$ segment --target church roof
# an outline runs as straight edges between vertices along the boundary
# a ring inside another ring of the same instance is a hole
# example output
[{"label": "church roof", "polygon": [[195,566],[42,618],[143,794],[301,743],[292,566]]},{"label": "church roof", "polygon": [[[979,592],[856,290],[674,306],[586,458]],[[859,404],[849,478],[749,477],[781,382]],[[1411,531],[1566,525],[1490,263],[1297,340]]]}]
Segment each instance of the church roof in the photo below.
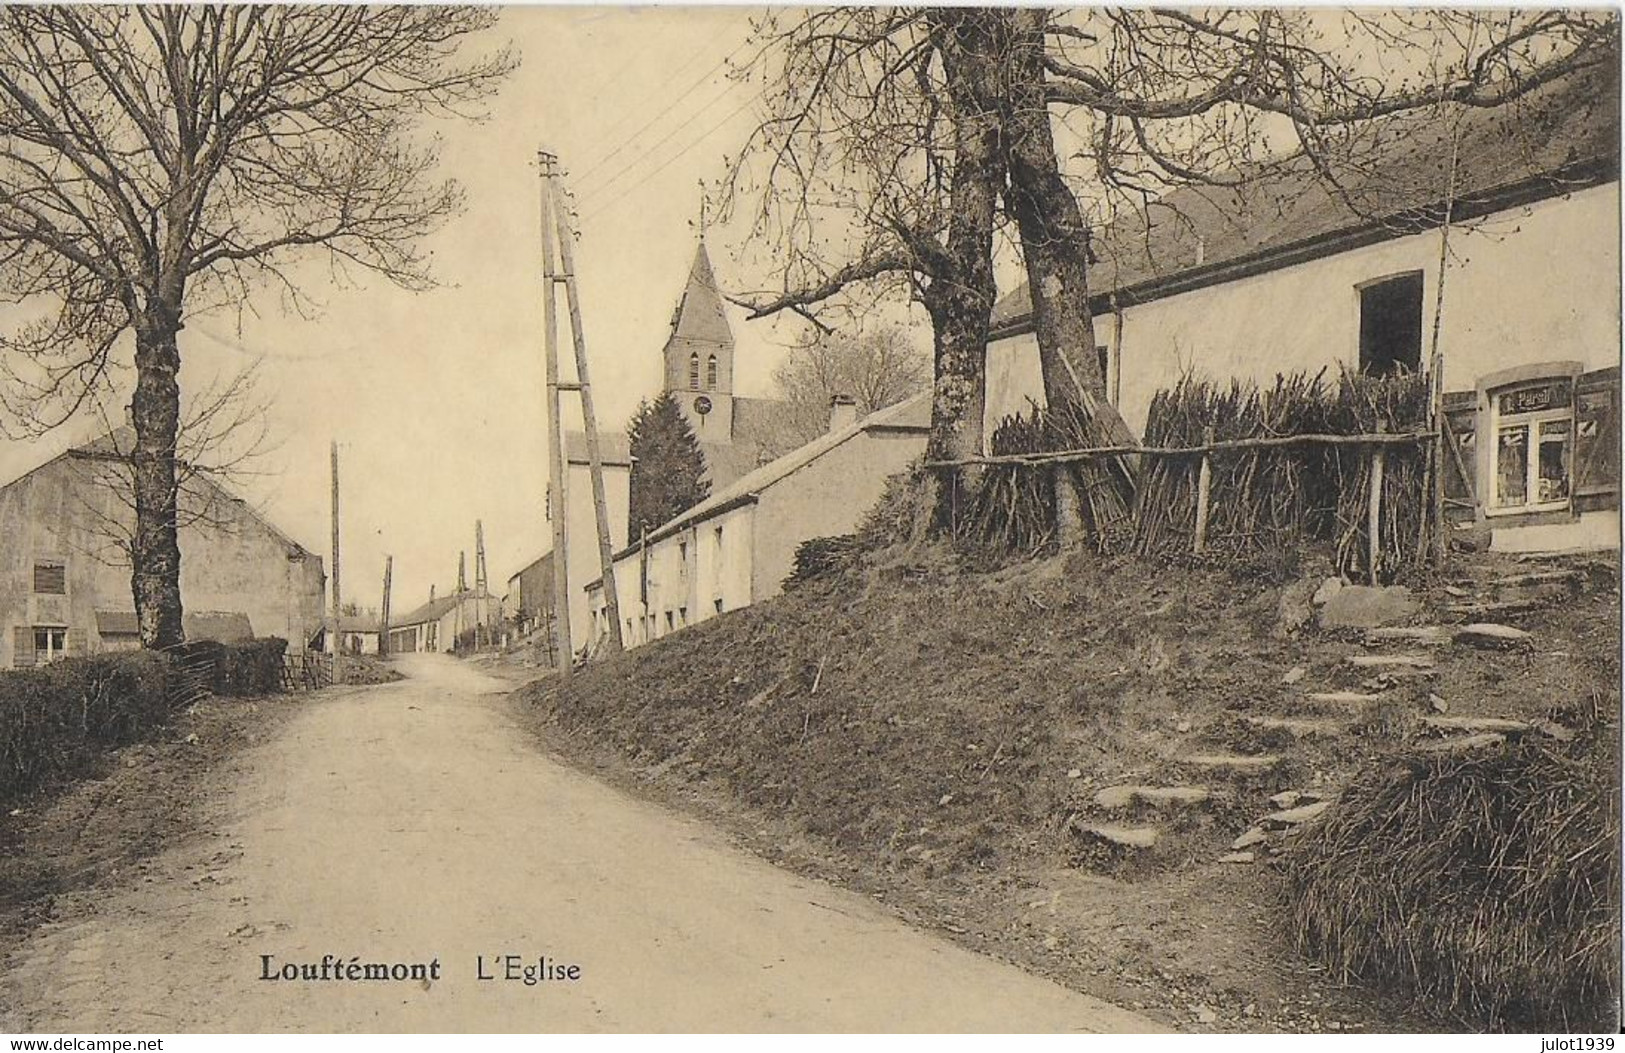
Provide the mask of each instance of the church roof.
[{"label": "church roof", "polygon": [[700,240],[683,294],[674,312],[670,342],[680,340],[714,344],[732,344],[733,336],[725,312],[725,303],[718,287],[704,241]]}]

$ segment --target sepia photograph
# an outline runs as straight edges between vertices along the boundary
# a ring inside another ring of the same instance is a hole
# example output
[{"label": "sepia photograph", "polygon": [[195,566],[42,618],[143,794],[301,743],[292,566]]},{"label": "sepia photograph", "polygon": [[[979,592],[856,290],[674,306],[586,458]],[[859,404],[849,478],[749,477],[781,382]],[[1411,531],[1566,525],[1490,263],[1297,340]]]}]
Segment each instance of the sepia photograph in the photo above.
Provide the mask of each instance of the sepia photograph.
[{"label": "sepia photograph", "polygon": [[379,1035],[913,1034],[1366,1036],[1517,1035],[1532,1048],[1607,1053],[1621,1027],[1621,13],[1619,8],[69,4],[0,4],[0,1030],[12,1049],[201,1050],[199,1036],[309,1036],[380,1049]]}]

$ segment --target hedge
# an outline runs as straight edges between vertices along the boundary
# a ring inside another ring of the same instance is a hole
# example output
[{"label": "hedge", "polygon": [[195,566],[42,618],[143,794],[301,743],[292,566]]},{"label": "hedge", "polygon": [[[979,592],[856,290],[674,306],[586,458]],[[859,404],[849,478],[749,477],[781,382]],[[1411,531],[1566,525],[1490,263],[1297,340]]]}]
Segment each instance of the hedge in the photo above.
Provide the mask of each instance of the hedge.
[{"label": "hedge", "polygon": [[81,772],[100,750],[145,738],[169,719],[173,666],[163,656],[147,652],[130,652],[57,661],[41,668],[0,671],[0,800],[10,801],[52,779]]},{"label": "hedge", "polygon": [[281,638],[267,637],[240,644],[226,644],[205,640],[187,642],[174,649],[174,657],[191,674],[198,685],[219,696],[248,697],[277,693],[282,689],[283,657],[288,643]]}]

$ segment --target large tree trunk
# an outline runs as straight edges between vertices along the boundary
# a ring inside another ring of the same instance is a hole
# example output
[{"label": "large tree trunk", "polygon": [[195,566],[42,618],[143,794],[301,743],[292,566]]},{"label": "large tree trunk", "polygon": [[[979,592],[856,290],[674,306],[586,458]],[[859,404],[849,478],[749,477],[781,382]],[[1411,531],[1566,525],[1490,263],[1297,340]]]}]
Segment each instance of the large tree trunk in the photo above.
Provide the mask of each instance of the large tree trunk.
[{"label": "large tree trunk", "polygon": [[1088,270],[1089,232],[1076,199],[1061,176],[1044,93],[1044,28],[1049,12],[1034,7],[1010,10],[1013,28],[1007,138],[1010,184],[1006,199],[1010,214],[1018,226],[1031,297],[1046,400],[1052,406],[1067,401],[1082,401],[1085,393],[1103,400],[1108,394],[1099,364],[1089,301]]},{"label": "large tree trunk", "polygon": [[[992,261],[992,244],[996,205],[1006,177],[1000,108],[986,102],[1002,92],[1003,68],[1001,60],[1007,46],[1004,20],[997,12],[969,9],[934,9],[929,15],[947,78],[955,131],[955,148],[950,217],[945,257],[937,266],[923,298],[933,321],[935,376],[928,460],[959,459],[982,451],[987,343],[992,309],[997,293]],[[953,507],[965,473],[947,470],[940,477],[936,524],[951,527]]]},{"label": "large tree trunk", "polygon": [[142,646],[151,649],[167,648],[183,642],[177,500],[178,496],[176,455],[179,420],[178,347],[179,309],[152,299],[137,319],[136,338],[137,383],[131,406],[135,438],[132,459],[136,521],[132,547],[132,588]]}]

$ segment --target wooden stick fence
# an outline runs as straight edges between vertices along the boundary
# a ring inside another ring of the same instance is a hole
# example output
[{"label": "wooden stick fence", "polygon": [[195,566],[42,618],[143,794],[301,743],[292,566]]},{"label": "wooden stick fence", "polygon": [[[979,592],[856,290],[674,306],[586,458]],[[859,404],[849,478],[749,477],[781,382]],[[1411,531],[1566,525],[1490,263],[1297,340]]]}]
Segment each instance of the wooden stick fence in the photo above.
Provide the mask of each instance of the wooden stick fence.
[{"label": "wooden stick fence", "polygon": [[[1377,432],[1356,434],[1312,433],[1215,441],[1213,427],[1206,427],[1202,444],[1188,447],[1153,447],[1117,445],[1028,454],[982,455],[924,463],[927,469],[940,470],[971,466],[1013,466],[1042,467],[1130,455],[1158,458],[1200,457],[1192,551],[1201,555],[1207,544],[1213,454],[1304,445],[1361,446],[1371,447],[1370,488],[1367,510],[1368,571],[1372,585],[1378,584],[1381,555],[1382,492],[1388,447],[1439,442],[1442,430],[1388,432],[1386,422],[1377,422]],[[1425,513],[1420,529],[1425,532],[1427,524]],[[1435,521],[1435,530],[1442,529],[1442,519]]]}]

